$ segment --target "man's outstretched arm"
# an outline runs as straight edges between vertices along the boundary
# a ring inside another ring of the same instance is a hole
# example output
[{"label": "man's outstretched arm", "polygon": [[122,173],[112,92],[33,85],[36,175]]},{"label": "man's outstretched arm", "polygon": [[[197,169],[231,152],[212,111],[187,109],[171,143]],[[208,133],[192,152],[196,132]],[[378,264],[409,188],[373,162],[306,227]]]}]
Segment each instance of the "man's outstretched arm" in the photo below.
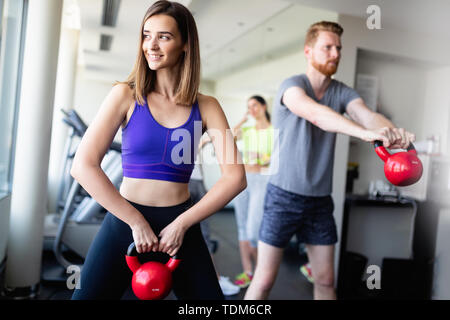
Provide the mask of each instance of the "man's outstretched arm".
[{"label": "man's outstretched arm", "polygon": [[410,143],[415,141],[415,135],[412,133],[407,131],[403,128],[398,128],[389,120],[381,114],[373,111],[367,107],[362,98],[358,98],[353,100],[347,105],[346,112],[350,117],[351,119],[368,129],[381,131],[384,135],[388,136],[390,141],[393,141],[391,145],[384,145],[387,147],[394,148],[392,149],[399,148],[406,149]]}]

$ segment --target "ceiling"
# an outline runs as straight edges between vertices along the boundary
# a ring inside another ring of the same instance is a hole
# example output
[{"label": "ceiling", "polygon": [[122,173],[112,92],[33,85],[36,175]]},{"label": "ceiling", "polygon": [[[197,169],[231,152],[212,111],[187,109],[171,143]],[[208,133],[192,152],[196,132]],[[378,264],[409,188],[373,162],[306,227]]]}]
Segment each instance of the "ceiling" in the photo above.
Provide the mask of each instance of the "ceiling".
[{"label": "ceiling", "polygon": [[[337,13],[368,18],[367,7],[376,3],[381,9],[381,27],[413,32],[428,37],[444,37],[448,41],[447,30],[450,30],[450,1],[442,0],[378,0],[244,0],[179,0],[193,12],[199,32],[202,62],[202,79],[213,80],[246,65],[293,50],[299,50],[302,42],[302,36],[310,24],[319,20],[334,19]],[[86,76],[104,81],[125,80],[133,66],[138,48],[139,30],[141,20],[146,10],[154,1],[150,0],[121,0],[115,27],[101,26],[101,19],[103,8],[103,0],[76,0],[79,6],[81,31],[79,63],[84,66]],[[112,35],[111,47],[109,51],[100,50],[100,34]]]}]

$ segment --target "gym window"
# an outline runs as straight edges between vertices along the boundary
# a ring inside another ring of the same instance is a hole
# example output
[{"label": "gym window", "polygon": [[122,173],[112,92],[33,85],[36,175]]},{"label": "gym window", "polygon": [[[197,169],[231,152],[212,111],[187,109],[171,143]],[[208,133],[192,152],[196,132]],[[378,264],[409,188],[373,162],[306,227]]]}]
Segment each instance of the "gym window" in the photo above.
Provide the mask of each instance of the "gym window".
[{"label": "gym window", "polygon": [[0,107],[0,198],[5,195],[11,193],[17,121],[19,105],[23,50],[24,44],[25,25],[28,0],[0,0]]}]

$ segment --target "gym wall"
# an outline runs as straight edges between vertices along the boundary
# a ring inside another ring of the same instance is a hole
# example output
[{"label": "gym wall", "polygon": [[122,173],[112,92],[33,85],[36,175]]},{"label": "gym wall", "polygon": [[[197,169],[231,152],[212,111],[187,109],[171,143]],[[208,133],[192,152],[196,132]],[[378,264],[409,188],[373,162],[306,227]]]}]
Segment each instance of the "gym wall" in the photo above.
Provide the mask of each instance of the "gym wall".
[{"label": "gym wall", "polygon": [[[377,77],[379,82],[378,103],[377,111],[388,117],[393,123],[410,131],[416,133],[417,140],[425,139],[422,135],[424,125],[423,116],[425,104],[426,78],[426,68],[424,63],[419,61],[391,55],[358,50],[357,71],[358,74],[368,74]],[[386,181],[381,160],[375,156],[372,145],[355,139],[351,139],[349,157],[349,161],[359,163],[359,178],[354,181],[354,193],[359,194],[367,194],[370,182],[373,180],[381,180]]]}]

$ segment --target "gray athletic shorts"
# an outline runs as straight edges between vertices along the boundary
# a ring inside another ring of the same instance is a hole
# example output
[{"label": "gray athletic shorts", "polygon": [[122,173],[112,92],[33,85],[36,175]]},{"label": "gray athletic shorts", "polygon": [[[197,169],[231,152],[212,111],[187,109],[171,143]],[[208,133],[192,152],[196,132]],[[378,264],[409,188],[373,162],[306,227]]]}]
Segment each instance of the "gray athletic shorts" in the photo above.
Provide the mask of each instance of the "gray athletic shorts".
[{"label": "gray athletic shorts", "polygon": [[267,244],[281,248],[285,248],[294,234],[296,235],[299,242],[314,245],[331,245],[337,243],[337,231],[335,221],[333,215],[334,205],[331,196],[317,197],[305,196],[290,192],[268,183],[264,203],[264,212],[259,235],[259,239]]}]

